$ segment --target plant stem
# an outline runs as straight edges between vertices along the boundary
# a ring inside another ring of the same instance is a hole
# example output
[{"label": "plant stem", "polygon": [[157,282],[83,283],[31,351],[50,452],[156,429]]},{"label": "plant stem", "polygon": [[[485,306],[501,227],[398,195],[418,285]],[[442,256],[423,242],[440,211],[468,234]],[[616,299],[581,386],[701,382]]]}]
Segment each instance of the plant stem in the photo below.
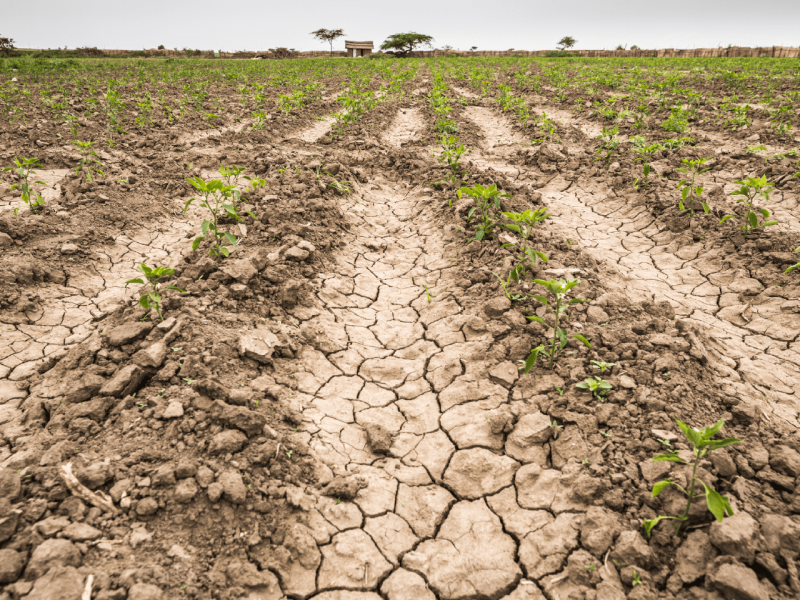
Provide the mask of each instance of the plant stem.
[{"label": "plant stem", "polygon": [[689,513],[692,503],[694,495],[694,489],[696,478],[696,471],[700,458],[695,450],[695,461],[693,467],[692,477],[688,492],[688,501],[686,509],[682,518],[679,522],[675,530],[675,535],[677,536],[683,522],[688,519]]},{"label": "plant stem", "polygon": [[551,357],[549,369],[553,369],[554,362],[556,355],[556,343],[560,317],[560,310],[561,298],[557,296],[556,299],[556,308],[555,319],[554,334],[552,342],[551,349],[550,357]]}]

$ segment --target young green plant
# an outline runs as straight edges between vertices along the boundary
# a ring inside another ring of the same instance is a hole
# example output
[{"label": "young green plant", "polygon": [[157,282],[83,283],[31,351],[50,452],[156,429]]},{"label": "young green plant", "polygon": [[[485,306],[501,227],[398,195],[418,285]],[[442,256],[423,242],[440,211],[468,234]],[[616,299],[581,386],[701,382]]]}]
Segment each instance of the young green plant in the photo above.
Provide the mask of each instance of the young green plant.
[{"label": "young green plant", "polygon": [[[555,297],[555,307],[551,306],[547,297],[543,295],[529,295],[545,306],[550,308],[554,314],[553,335],[552,339],[531,350],[530,356],[526,359],[524,372],[527,374],[536,364],[539,354],[544,354],[550,357],[549,368],[553,368],[555,361],[567,345],[569,337],[576,339],[591,349],[591,345],[583,335],[575,333],[568,334],[561,324],[563,318],[568,317],[566,311],[569,305],[583,303],[584,300],[577,298],[567,299],[570,290],[581,283],[579,280],[570,278],[546,281],[537,279],[533,281],[542,286]],[[543,318],[535,315],[526,317],[527,319],[538,322],[546,327],[549,326]]]},{"label": "young green plant", "polygon": [[501,197],[510,197],[510,194],[503,193],[498,189],[496,183],[489,186],[484,186],[478,183],[471,187],[462,187],[457,190],[457,194],[459,199],[466,195],[474,199],[476,205],[470,209],[467,215],[467,221],[473,220],[476,210],[480,221],[477,227],[474,240],[481,241],[487,236],[492,235],[498,224],[494,212],[500,208]]},{"label": "young green plant", "polygon": [[685,212],[689,212],[692,217],[695,213],[695,202],[699,203],[706,214],[710,211],[709,205],[701,199],[704,189],[701,185],[696,185],[697,176],[709,170],[709,168],[701,168],[710,158],[702,159],[682,159],[683,167],[676,170],[685,174],[687,178],[680,180],[678,185],[681,195],[681,199],[679,203],[679,208]]},{"label": "young green plant", "polygon": [[602,402],[605,402],[608,391],[612,389],[613,386],[607,381],[598,377],[591,377],[575,385],[577,387],[591,392],[593,396]]},{"label": "young green plant", "polygon": [[520,241],[503,244],[502,248],[513,247],[518,251],[517,263],[510,272],[510,279],[516,282],[523,280],[527,272],[537,266],[539,260],[547,262],[548,258],[543,252],[535,250],[531,247],[530,238],[535,227],[542,222],[550,215],[546,208],[528,209],[522,213],[508,212],[500,213],[510,221],[510,223],[502,223],[503,227],[519,235]]},{"label": "young green plant", "polygon": [[[2,171],[15,171],[22,183],[14,184],[10,187],[11,192],[20,187],[21,198],[33,213],[37,213],[43,209],[45,203],[43,198],[40,193],[30,187],[29,178],[36,175],[33,167],[41,167],[38,163],[38,159],[32,158],[14,158],[14,166],[5,167]],[[47,185],[42,181],[34,180],[33,184]],[[13,210],[15,216],[18,212],[18,207]]]},{"label": "young green plant", "polygon": [[93,165],[97,165],[104,166],[99,157],[92,147],[96,142],[83,142],[76,140],[71,143],[77,146],[81,154],[81,161],[75,172],[76,176],[85,166],[87,170],[86,175],[86,181],[93,181],[95,172],[104,177],[104,173],[101,169],[93,168]]},{"label": "young green plant", "polygon": [[149,267],[144,262],[136,267],[144,274],[144,280],[141,278],[136,278],[126,281],[126,284],[136,283],[144,285],[146,283],[150,285],[151,290],[141,295],[139,299],[140,305],[147,311],[154,309],[162,322],[164,319],[161,310],[161,305],[162,301],[161,290],[169,289],[178,291],[182,293],[186,293],[185,291],[171,284],[161,287],[160,280],[165,277],[169,277],[174,275],[174,269],[168,268],[163,266]]},{"label": "young green plant", "polygon": [[[224,215],[236,221],[240,221],[241,219],[234,204],[225,201],[232,198],[235,186],[225,185],[221,180],[214,180],[206,181],[197,176],[186,180],[201,194],[200,206],[207,209],[211,215],[211,219],[204,220],[201,225],[202,234],[194,239],[192,245],[192,250],[196,250],[207,236],[211,236],[211,248],[208,254],[214,257],[219,262],[230,255],[231,248],[235,249],[240,241],[233,234],[221,231],[219,227],[219,219]],[[183,210],[185,214],[189,207],[198,198],[190,198],[186,203]],[[231,247],[226,246],[226,241]]]},{"label": "young green plant", "polygon": [[[765,175],[758,178],[749,177],[745,180],[734,181],[740,188],[728,194],[734,196],[740,196],[736,199],[736,203],[745,203],[746,209],[743,222],[739,227],[747,234],[756,229],[778,224],[778,220],[768,220],[771,214],[766,208],[753,206],[757,199],[762,198],[766,204],[769,200],[769,193],[774,188],[773,184],[767,182],[767,177]],[[720,223],[737,219],[738,215],[733,214],[724,216]]]},{"label": "young green plant", "polygon": [[722,522],[725,516],[733,516],[733,511],[727,496],[722,496],[715,490],[704,482],[700,482],[704,488],[704,492],[694,493],[697,480],[697,469],[700,462],[709,452],[730,446],[743,440],[735,438],[729,438],[718,440],[711,439],[724,427],[724,420],[720,419],[713,425],[700,430],[693,428],[682,421],[676,420],[677,424],[692,447],[694,458],[693,463],[687,463],[676,454],[672,453],[658,455],[650,460],[674,462],[685,465],[691,464],[692,468],[691,480],[688,486],[688,491],[676,483],[667,479],[657,482],[652,488],[652,496],[656,497],[665,489],[670,486],[676,486],[687,498],[687,504],[683,513],[677,516],[658,516],[653,519],[643,521],[645,532],[649,538],[653,528],[662,520],[674,520],[678,521],[674,531],[677,536],[683,523],[688,519],[693,500],[700,497],[705,497],[708,509],[718,522]]}]

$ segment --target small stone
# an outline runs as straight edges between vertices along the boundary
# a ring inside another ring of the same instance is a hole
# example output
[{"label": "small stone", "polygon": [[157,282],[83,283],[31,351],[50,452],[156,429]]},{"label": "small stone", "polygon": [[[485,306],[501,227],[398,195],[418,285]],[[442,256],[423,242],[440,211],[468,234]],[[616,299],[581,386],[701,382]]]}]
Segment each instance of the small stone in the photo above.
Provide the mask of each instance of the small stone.
[{"label": "small stone", "polygon": [[628,565],[636,565],[647,569],[653,561],[653,555],[651,550],[644,539],[638,531],[625,531],[620,534],[613,552],[613,558]]},{"label": "small stone", "polygon": [[148,347],[137,352],[131,357],[131,362],[145,369],[159,369],[166,357],[168,349],[164,342],[159,341],[154,343]]},{"label": "small stone", "polygon": [[168,464],[163,464],[151,475],[151,483],[153,487],[165,487],[174,485],[176,481],[174,468]]},{"label": "small stone", "polygon": [[410,525],[416,535],[421,538],[428,538],[433,536],[451,505],[456,501],[452,494],[444,488],[436,485],[418,486],[411,486],[401,483],[398,488],[396,507],[396,513]]},{"label": "small stone", "polygon": [[636,389],[637,385],[636,381],[631,377],[627,375],[622,375],[619,379],[619,385],[624,389]]},{"label": "small stone", "polygon": [[505,445],[506,453],[513,458],[523,463],[535,462],[543,466],[546,466],[549,449],[544,447],[552,435],[552,429],[549,417],[538,411],[524,415],[515,424],[514,429],[508,437]]},{"label": "small stone", "polygon": [[210,443],[208,452],[212,455],[227,454],[233,454],[239,452],[247,441],[247,436],[239,430],[225,430],[215,435]]},{"label": "small stone", "polygon": [[62,245],[60,252],[65,255],[72,255],[78,252],[79,248],[77,245],[71,243],[67,243]]},{"label": "small stone", "polygon": [[291,261],[300,262],[304,261],[310,256],[309,252],[299,247],[293,247],[286,251],[285,255],[284,255],[286,259]]},{"label": "small stone", "polygon": [[509,388],[519,379],[519,369],[515,364],[509,361],[506,361],[497,365],[489,370],[489,376],[491,381]]},{"label": "small stone", "polygon": [[158,586],[151,584],[137,583],[132,586],[128,592],[127,600],[163,600],[163,592]]},{"label": "small stone", "polygon": [[220,267],[220,271],[226,274],[233,279],[243,284],[247,284],[258,272],[251,261],[246,259],[237,259],[224,261]]},{"label": "small stone", "polygon": [[72,523],[62,531],[63,536],[74,542],[84,542],[98,539],[103,536],[101,531],[85,523]]},{"label": "small stone", "polygon": [[220,475],[218,482],[222,484],[225,498],[234,504],[244,504],[247,494],[247,488],[243,482],[241,474],[237,471],[227,471]]},{"label": "small stone", "polygon": [[10,549],[0,549],[0,584],[7,584],[14,583],[19,577],[25,564],[25,557],[17,551]]},{"label": "small stone", "polygon": [[499,318],[507,311],[511,309],[511,301],[505,296],[499,296],[484,304],[483,310],[487,317],[492,318]]},{"label": "small stone", "polygon": [[241,335],[239,339],[239,353],[243,356],[265,364],[270,364],[272,361],[272,356],[276,346],[280,343],[276,335],[267,330],[259,329]]},{"label": "small stone", "polygon": [[792,477],[796,477],[800,476],[800,453],[785,445],[774,447],[770,452],[769,463],[772,468],[776,471]]},{"label": "small stone", "polygon": [[174,497],[175,501],[182,504],[188,503],[195,497],[199,490],[196,480],[190,477],[180,481],[176,487]]},{"label": "small stone", "polygon": [[156,513],[158,509],[158,503],[154,498],[150,497],[146,497],[137,503],[136,512],[141,516],[148,516],[152,515]]},{"label": "small stone", "polygon": [[694,531],[689,534],[684,542],[678,549],[676,556],[675,572],[685,584],[692,584],[706,573],[706,567],[709,561],[713,559],[715,554],[708,535],[704,532],[700,531]]},{"label": "small stone", "polygon": [[172,419],[182,417],[184,414],[184,409],[182,403],[178,401],[171,401],[168,405],[163,414],[163,419]]},{"label": "small stone", "polygon": [[734,476],[738,473],[736,465],[728,452],[724,449],[719,449],[709,455],[709,459],[716,469],[719,476],[725,478],[729,478]]},{"label": "small stone", "polygon": [[114,376],[103,384],[99,392],[103,396],[123,397],[135,393],[142,385],[147,375],[145,371],[137,364],[131,364],[120,368]]},{"label": "small stone", "polygon": [[7,234],[3,232],[0,232],[0,247],[9,247],[13,245],[13,239]]},{"label": "small stone", "polygon": [[196,476],[196,480],[200,487],[206,489],[215,479],[215,475],[213,471],[205,465],[201,465],[197,470]]},{"label": "small stone", "polygon": [[219,482],[214,482],[209,485],[207,491],[208,497],[210,502],[215,503],[219,501],[222,496],[224,492],[224,486]]},{"label": "small stone", "polygon": [[639,467],[643,476],[647,482],[651,484],[664,478],[669,474],[673,463],[662,461],[645,460],[640,463]]},{"label": "small stone", "polygon": [[0,498],[4,498],[13,503],[17,501],[20,497],[22,488],[21,477],[16,471],[10,468],[0,468]]},{"label": "small stone", "polygon": [[81,555],[77,547],[69,541],[65,539],[53,538],[45,541],[34,549],[25,571],[25,575],[27,579],[35,579],[41,577],[50,569],[57,566],[63,567],[65,566],[80,567],[82,560]]},{"label": "small stone", "polygon": [[82,593],[84,588],[83,577],[74,566],[55,566],[36,581],[30,593],[26,596],[26,600],[76,600],[82,597]]},{"label": "small stone", "polygon": [[752,564],[758,547],[759,525],[747,512],[739,511],[732,516],[725,518],[722,522],[714,521],[711,526],[709,534],[711,543],[723,554],[732,556],[748,564]]},{"label": "small stone", "polygon": [[610,317],[601,307],[597,306],[589,306],[586,313],[588,322],[593,324],[606,323],[609,321]]},{"label": "small stone", "polygon": [[755,572],[751,569],[734,561],[729,563],[731,559],[727,557],[719,557],[712,565],[707,576],[707,585],[721,593],[725,598],[739,600],[769,600],[769,595],[760,582]]},{"label": "small stone", "polygon": [[129,344],[145,336],[154,327],[153,323],[136,321],[116,327],[109,331],[106,337],[108,342],[111,346],[116,347]]}]

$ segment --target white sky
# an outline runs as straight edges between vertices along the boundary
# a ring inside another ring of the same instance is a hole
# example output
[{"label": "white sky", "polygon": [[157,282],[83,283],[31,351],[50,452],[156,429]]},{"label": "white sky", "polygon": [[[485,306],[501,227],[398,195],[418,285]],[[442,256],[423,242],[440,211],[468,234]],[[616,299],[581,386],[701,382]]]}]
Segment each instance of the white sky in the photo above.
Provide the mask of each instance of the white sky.
[{"label": "white sky", "polygon": [[[263,50],[280,46],[304,50],[325,50],[329,47],[308,35],[317,28],[344,28],[348,40],[373,40],[377,47],[391,33],[414,31],[434,36],[436,48],[445,45],[464,50],[474,45],[487,50],[525,49],[530,50],[553,49],[560,38],[569,34],[578,40],[577,49],[613,49],[619,44],[653,48],[686,48],[726,46],[800,46],[800,0],[672,0],[668,1],[626,0],[603,2],[596,0],[396,0],[266,0],[197,0],[178,2],[171,0],[40,0],[34,1],[0,0],[0,35],[14,38],[19,48],[92,47],[111,49],[142,49],[164,44],[167,48],[217,50]],[[342,38],[334,44],[334,49],[345,49]]]}]

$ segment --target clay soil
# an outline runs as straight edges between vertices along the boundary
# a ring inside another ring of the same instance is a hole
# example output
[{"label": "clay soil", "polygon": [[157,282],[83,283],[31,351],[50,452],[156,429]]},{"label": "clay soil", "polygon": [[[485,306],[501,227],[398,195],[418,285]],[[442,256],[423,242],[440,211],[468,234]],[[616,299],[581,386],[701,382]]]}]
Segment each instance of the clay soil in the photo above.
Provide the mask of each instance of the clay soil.
[{"label": "clay soil", "polygon": [[[604,118],[590,109],[605,99],[519,84],[500,66],[496,83],[508,81],[532,112],[555,117],[557,138],[531,146],[539,127],[502,111],[492,89],[472,87],[450,66],[444,70],[456,133],[466,146],[464,181],[502,188],[502,211],[546,207],[551,214],[531,238],[548,259],[534,268],[535,279],[580,278],[565,326],[591,341],[591,349],[572,339],[551,370],[543,359],[526,375],[519,363],[552,334],[545,308],[528,294],[544,293],[530,278],[505,291],[499,282],[514,264],[509,234],[477,242],[470,198],[457,196],[447,180],[429,97],[438,65],[433,61],[392,62],[415,65],[416,75],[332,139],[329,134],[348,69],[365,69],[373,92],[382,89],[381,73],[365,62],[325,71],[323,99],[289,111],[277,109],[285,88],[263,90],[267,125],[254,131],[251,112],[220,77],[208,86],[217,116],[211,128],[203,112],[165,110],[140,129],[129,101],[124,133],[107,146],[107,123],[73,92],[71,106],[80,115],[78,140],[94,140],[105,174],[89,181],[64,125],[55,125],[45,107],[25,107],[26,118],[0,123],[0,159],[35,156],[45,208],[34,214],[21,202],[8,172],[0,186],[0,600],[155,600],[168,598],[369,600],[788,599],[800,596],[800,396],[800,271],[783,275],[800,243],[800,190],[792,161],[763,161],[745,148],[763,142],[776,152],[789,149],[760,112],[745,133],[714,123],[712,101],[690,125],[694,143],[656,158],[651,186],[633,189],[641,168],[625,150],[608,162],[595,162]],[[679,536],[665,520],[647,537],[642,520],[681,514],[686,498],[672,485],[654,499],[650,489],[665,477],[686,487],[692,468],[650,458],[671,451],[690,462],[692,453],[675,420],[700,428],[725,419],[722,435],[743,440],[700,461],[698,478],[728,498],[735,514],[718,523],[698,498]],[[221,221],[240,245],[220,263],[191,246],[205,216],[186,177],[219,178],[218,165],[239,165],[266,185],[242,193],[242,221]],[[739,177],[765,174],[777,185],[769,205],[779,225],[747,235],[719,218],[736,208],[727,195]],[[702,179],[714,211],[691,218],[677,208],[680,160],[714,157]],[[137,303],[146,286],[127,284],[141,262],[175,268],[163,297],[163,320]],[[602,398],[575,385],[596,375],[613,386]],[[35,92],[50,79],[20,75],[17,84]],[[181,86],[173,85],[160,102],[177,107]],[[655,124],[645,132],[652,140],[669,138]],[[642,133],[622,119],[620,136]]]}]

